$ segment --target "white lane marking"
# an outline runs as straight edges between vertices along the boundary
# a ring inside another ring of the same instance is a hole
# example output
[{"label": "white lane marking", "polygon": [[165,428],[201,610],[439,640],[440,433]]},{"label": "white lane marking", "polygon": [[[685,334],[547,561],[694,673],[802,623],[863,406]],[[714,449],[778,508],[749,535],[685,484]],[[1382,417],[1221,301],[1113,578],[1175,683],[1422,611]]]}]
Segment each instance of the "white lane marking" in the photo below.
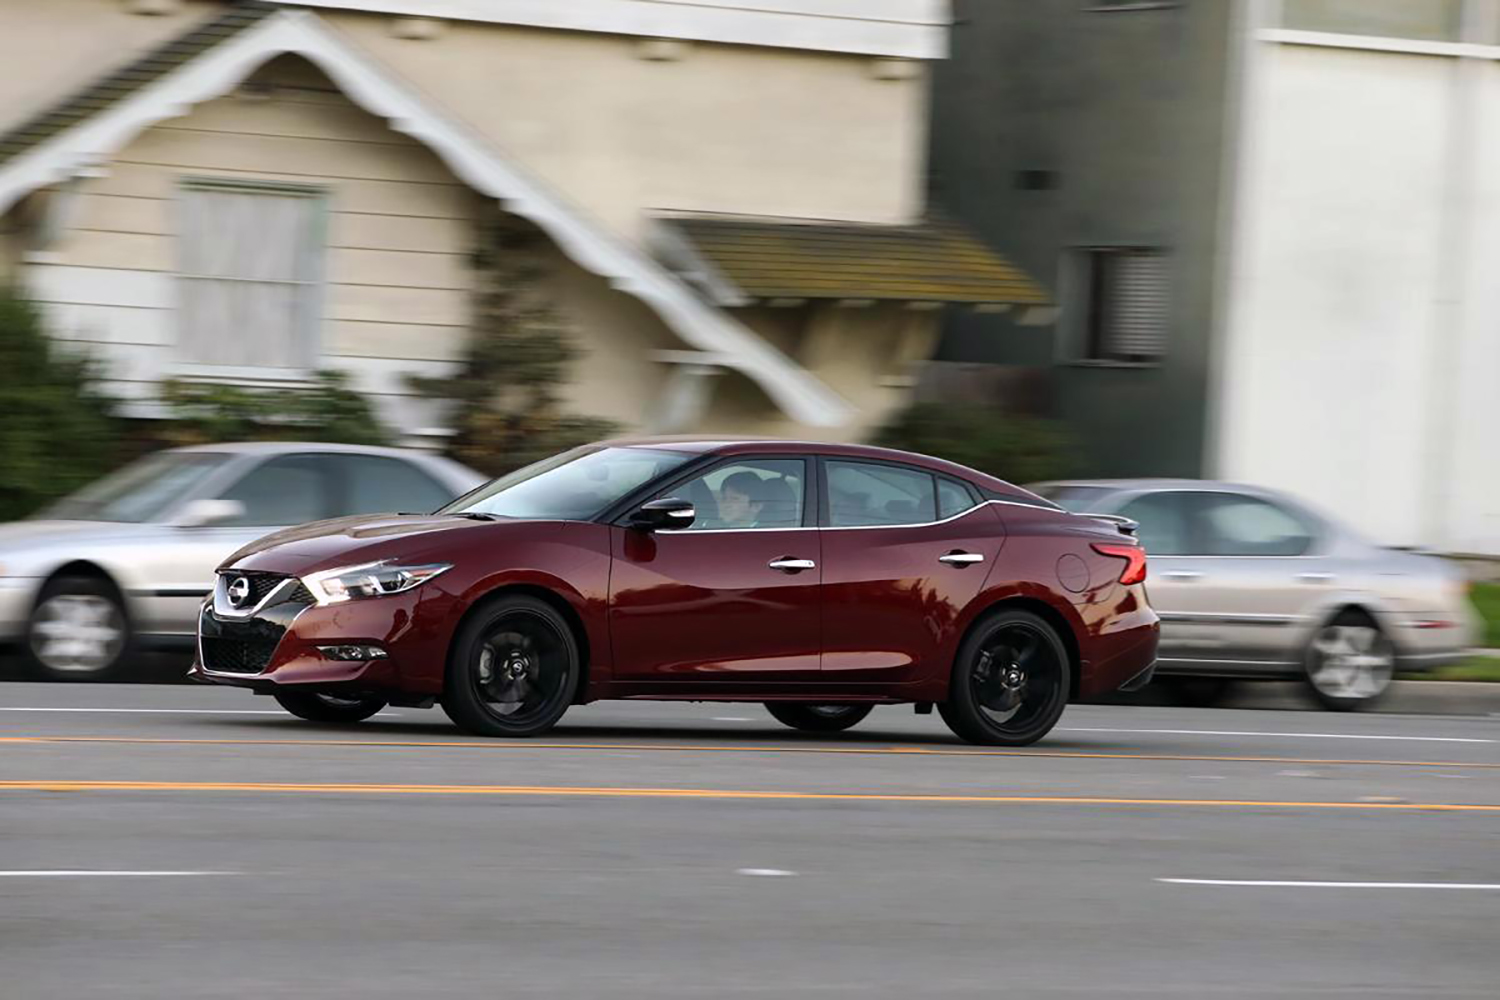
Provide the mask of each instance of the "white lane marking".
[{"label": "white lane marking", "polygon": [[193,876],[219,876],[240,874],[232,871],[184,870],[0,870],[0,877],[124,877]]},{"label": "white lane marking", "polygon": [[1176,884],[1242,887],[1338,888],[1413,889],[1496,890],[1500,890],[1500,884],[1470,883],[1369,882],[1262,880],[1229,880],[1209,879],[1157,878],[1156,882]]},{"label": "white lane marking", "polygon": [[1137,729],[1090,727],[1059,727],[1053,731],[1060,732],[1122,733],[1188,735],[1267,737],[1282,738],[1309,738],[1398,741],[1485,744],[1500,743],[1496,739],[1365,734],[1339,734],[1292,732],[1232,731],[1215,731],[1168,729]]},{"label": "white lane marking", "polygon": [[754,719],[747,717],[713,717],[711,721],[722,722],[750,722],[755,721]]},{"label": "white lane marking", "polygon": [[[165,709],[152,708],[78,707],[8,707],[0,707],[0,712],[39,712],[84,713],[153,714],[222,715],[289,715],[282,710]],[[376,717],[393,717],[401,713],[382,711]]]},{"label": "white lane marking", "polygon": [[748,868],[737,869],[736,874],[748,876],[769,877],[788,877],[797,875],[795,871],[776,869]]}]

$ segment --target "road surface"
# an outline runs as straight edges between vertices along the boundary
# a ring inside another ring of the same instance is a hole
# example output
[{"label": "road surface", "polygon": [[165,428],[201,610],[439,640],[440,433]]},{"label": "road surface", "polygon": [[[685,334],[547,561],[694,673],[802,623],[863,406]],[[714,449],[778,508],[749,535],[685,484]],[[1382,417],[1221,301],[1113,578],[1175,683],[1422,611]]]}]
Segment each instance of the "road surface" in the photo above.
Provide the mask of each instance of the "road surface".
[{"label": "road surface", "polygon": [[810,738],[779,727],[759,706],[613,703],[576,709],[544,740],[504,742],[465,738],[439,712],[401,709],[344,729],[298,722],[251,693],[206,688],[0,684],[0,993],[7,1000],[64,997],[564,998],[867,997],[1494,998],[1500,969],[1500,719],[1073,706],[1052,738],[1024,752],[991,751],[957,744],[936,717],[885,707],[848,735]]}]

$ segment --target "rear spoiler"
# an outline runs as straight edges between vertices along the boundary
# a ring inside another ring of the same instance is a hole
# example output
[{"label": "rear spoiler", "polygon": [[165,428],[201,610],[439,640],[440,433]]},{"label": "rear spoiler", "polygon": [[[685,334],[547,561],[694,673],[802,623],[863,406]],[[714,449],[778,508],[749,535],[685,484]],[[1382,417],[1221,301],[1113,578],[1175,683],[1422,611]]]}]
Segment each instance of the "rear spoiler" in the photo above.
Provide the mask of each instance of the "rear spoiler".
[{"label": "rear spoiler", "polygon": [[1085,513],[1083,516],[1115,525],[1114,526],[1123,534],[1135,539],[1139,525],[1137,521],[1118,515]]}]

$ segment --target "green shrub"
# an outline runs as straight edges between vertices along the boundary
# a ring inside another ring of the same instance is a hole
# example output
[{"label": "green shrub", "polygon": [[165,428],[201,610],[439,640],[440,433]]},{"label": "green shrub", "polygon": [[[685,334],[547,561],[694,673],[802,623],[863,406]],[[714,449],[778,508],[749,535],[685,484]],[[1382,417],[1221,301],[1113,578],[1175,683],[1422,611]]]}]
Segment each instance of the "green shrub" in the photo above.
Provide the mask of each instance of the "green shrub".
[{"label": "green shrub", "polygon": [[22,517],[96,478],[114,465],[119,429],[108,400],[99,390],[91,361],[66,353],[46,335],[37,307],[12,291],[0,290],[0,521]]},{"label": "green shrub", "polygon": [[252,440],[296,440],[375,445],[388,444],[389,434],[373,412],[367,399],[347,386],[347,374],[337,371],[319,371],[315,385],[305,388],[268,390],[199,382],[164,380],[160,395],[170,414],[168,422],[157,431],[165,444],[180,445]]},{"label": "green shrub", "polygon": [[1062,477],[1071,473],[1076,452],[1072,437],[1056,421],[1012,415],[995,407],[975,404],[949,404],[925,402],[911,405],[875,434],[873,444],[941,457],[1017,484]]}]

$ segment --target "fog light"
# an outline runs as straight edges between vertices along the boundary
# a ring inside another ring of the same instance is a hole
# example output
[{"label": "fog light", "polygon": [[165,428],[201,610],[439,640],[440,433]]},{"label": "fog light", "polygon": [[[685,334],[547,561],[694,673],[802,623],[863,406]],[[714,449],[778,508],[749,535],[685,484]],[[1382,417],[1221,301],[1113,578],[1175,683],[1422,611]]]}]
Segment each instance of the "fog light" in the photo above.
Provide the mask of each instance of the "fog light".
[{"label": "fog light", "polygon": [[387,658],[388,654],[382,647],[375,645],[342,644],[344,645],[319,646],[318,648],[325,658],[342,661],[364,661]]}]

